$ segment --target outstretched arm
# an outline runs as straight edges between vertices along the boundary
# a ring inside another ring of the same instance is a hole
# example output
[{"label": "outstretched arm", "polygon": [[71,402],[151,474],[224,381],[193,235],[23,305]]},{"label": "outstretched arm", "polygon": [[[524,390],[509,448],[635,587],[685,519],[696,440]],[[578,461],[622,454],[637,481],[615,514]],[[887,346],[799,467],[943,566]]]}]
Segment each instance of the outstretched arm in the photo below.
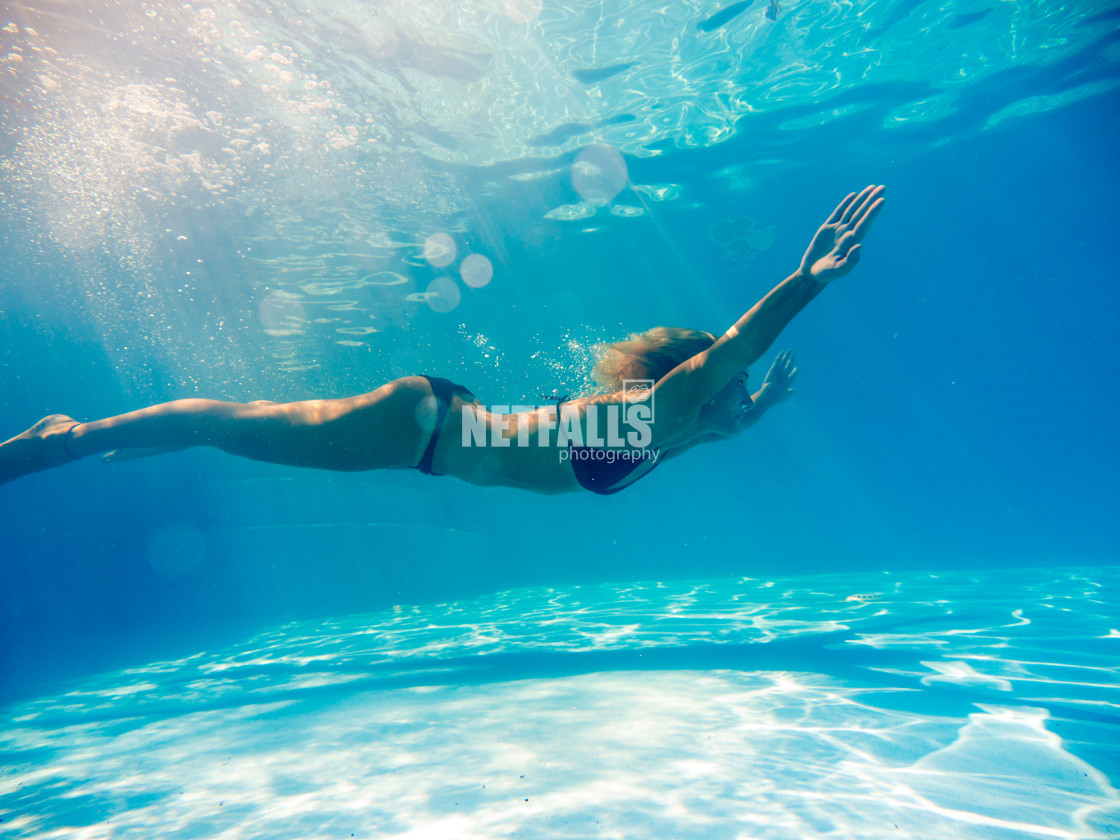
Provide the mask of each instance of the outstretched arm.
[{"label": "outstretched arm", "polygon": [[738,371],[746,369],[761,357],[788,323],[829,283],[847,274],[859,261],[862,248],[861,242],[882,208],[885,186],[869,186],[858,193],[851,193],[841,202],[813,237],[797,271],[773,289],[734,324],[712,347],[681,364],[659,382],[656,389],[658,413],[654,435],[659,444],[668,443],[688,429],[702,405],[730,381]]}]

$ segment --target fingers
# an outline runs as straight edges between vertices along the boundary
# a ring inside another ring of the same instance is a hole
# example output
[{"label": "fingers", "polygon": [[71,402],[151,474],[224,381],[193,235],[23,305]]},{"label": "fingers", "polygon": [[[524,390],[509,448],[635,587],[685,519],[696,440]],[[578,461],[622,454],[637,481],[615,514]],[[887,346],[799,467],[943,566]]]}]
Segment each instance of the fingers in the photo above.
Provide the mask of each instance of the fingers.
[{"label": "fingers", "polygon": [[862,216],[858,221],[852,231],[857,241],[864,237],[879,213],[885,201],[883,197],[880,196],[873,201]]},{"label": "fingers", "polygon": [[849,224],[855,215],[860,206],[874,188],[873,186],[868,186],[859,192],[849,204],[839,220],[841,224]]},{"label": "fingers", "polygon": [[841,202],[826,221],[825,224],[835,224],[839,222],[846,211],[850,208],[857,197],[857,193],[849,193]]},{"label": "fingers", "polygon": [[776,358],[771,368],[776,376],[783,375],[786,381],[786,385],[792,382],[797,375],[797,369],[795,365],[795,358],[792,352],[787,350],[780,353]]},{"label": "fingers", "polygon": [[857,222],[877,192],[881,192],[886,187],[878,187],[874,185],[870,185],[862,189],[841,217],[840,223],[845,225]]},{"label": "fingers", "polygon": [[783,363],[786,369],[788,383],[792,383],[798,373],[795,358],[791,351],[785,351],[783,354]]}]

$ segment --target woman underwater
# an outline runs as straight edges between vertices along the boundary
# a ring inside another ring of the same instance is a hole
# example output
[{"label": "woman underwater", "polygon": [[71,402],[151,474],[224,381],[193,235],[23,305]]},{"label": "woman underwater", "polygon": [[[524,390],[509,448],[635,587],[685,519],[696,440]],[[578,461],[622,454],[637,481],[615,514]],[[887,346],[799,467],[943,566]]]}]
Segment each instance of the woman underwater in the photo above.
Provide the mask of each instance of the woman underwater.
[{"label": "woman underwater", "polygon": [[613,391],[512,414],[491,413],[466,389],[438,377],[418,376],[396,379],[371,392],[350,398],[279,403],[259,401],[242,404],[203,399],[181,399],[101,420],[80,423],[64,415],[50,415],[25,432],[0,445],[0,483],[106,451],[106,460],[121,460],[202,445],[260,461],[342,471],[415,468],[427,474],[448,475],[476,485],[502,485],[548,494],[587,490],[603,495],[620,491],[652,470],[665,458],[677,456],[697,444],[735,437],[786,396],[796,372],[791,354],[780,354],[759,391],[752,396],[747,387],[747,369],[762,356],[793,317],[832,281],[847,274],[860,259],[861,243],[883,205],[884,186],[871,186],[847,196],[815,234],[797,270],[759,301],[718,339],[708,332],[658,327],[609,347],[596,369],[596,378]]}]

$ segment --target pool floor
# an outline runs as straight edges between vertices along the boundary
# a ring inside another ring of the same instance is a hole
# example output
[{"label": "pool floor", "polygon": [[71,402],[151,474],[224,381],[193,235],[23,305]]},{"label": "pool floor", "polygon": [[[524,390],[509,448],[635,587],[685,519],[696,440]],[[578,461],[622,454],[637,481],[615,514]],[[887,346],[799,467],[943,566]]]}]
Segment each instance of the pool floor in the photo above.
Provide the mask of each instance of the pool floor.
[{"label": "pool floor", "polygon": [[4,709],[0,741],[0,833],[12,838],[571,838],[575,837],[676,838],[1080,838],[1120,836],[1120,797],[1115,789],[1120,738],[1120,634],[1113,568],[874,574],[595,585],[514,590],[469,601],[282,626],[223,650],[103,675],[66,692]]}]

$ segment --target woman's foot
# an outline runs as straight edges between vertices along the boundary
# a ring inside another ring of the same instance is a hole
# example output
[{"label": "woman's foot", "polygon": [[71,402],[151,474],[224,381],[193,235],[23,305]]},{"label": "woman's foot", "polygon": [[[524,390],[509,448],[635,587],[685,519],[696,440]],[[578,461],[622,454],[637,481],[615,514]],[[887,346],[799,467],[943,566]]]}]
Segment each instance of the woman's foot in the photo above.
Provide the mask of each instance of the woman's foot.
[{"label": "woman's foot", "polygon": [[0,485],[25,475],[69,463],[76,460],[67,449],[67,436],[71,429],[80,423],[65,415],[57,414],[45,417],[28,430],[0,445]]}]

